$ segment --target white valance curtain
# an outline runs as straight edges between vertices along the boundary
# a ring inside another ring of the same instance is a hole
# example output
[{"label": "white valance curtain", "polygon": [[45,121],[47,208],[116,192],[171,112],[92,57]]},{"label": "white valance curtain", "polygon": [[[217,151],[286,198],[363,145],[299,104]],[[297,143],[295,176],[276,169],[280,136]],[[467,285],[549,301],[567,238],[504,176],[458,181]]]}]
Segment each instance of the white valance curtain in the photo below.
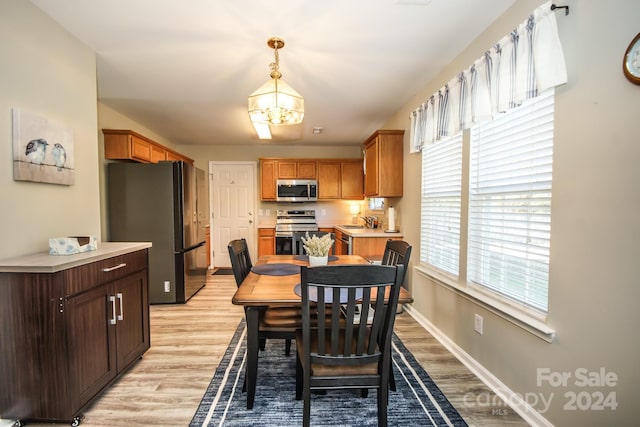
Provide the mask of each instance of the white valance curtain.
[{"label": "white valance curtain", "polygon": [[497,114],[518,106],[526,99],[535,97],[547,89],[567,82],[566,68],[561,44],[558,35],[555,15],[549,1],[533,11],[529,18],[501,40],[468,68],[460,73],[411,113],[410,144],[410,152],[419,152],[424,145],[433,143],[444,137],[453,136],[477,123],[492,119]]}]

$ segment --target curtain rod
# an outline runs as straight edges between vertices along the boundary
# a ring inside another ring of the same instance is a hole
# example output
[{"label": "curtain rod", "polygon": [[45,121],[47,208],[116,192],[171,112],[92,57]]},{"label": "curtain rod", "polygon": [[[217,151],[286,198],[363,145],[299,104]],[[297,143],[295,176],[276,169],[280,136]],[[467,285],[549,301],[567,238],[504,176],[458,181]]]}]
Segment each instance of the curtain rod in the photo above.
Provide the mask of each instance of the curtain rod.
[{"label": "curtain rod", "polygon": [[569,6],[557,6],[556,4],[552,4],[551,6],[551,10],[553,11],[557,9],[565,9],[565,15],[566,17],[569,13]]}]

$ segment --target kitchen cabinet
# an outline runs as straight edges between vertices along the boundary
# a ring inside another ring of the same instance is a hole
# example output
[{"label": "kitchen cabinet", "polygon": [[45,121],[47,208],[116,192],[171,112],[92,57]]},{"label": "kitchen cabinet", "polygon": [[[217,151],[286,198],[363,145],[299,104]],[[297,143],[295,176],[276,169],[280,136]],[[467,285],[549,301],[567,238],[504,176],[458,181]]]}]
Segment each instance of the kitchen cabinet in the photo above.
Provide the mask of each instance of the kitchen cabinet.
[{"label": "kitchen cabinet", "polygon": [[367,139],[364,144],[365,157],[364,170],[364,191],[366,197],[402,197],[403,193],[403,140],[404,130],[378,130]]},{"label": "kitchen cabinet", "polygon": [[394,237],[391,236],[387,237],[352,237],[352,254],[364,257],[372,257],[381,256],[384,252],[387,240],[392,239],[401,239],[401,237]]},{"label": "kitchen cabinet", "polygon": [[172,161],[181,160],[193,164],[193,159],[172,150],[136,132],[129,130],[107,129],[103,129],[105,159],[116,160],[131,160],[146,163],[156,163],[167,160]]},{"label": "kitchen cabinet", "polygon": [[313,160],[290,160],[278,160],[277,164],[278,166],[278,172],[277,179],[316,179],[317,175],[316,170],[316,162]]},{"label": "kitchen cabinet", "polygon": [[277,196],[276,191],[277,171],[276,173],[277,164],[277,160],[269,159],[260,159],[260,182],[261,200],[268,201],[275,201]]},{"label": "kitchen cabinet", "polygon": [[359,199],[363,199],[363,181],[364,179],[362,161],[361,159],[337,160],[318,160],[318,199],[348,199],[352,200]]},{"label": "kitchen cabinet", "polygon": [[7,270],[0,263],[0,293],[1,339],[0,370],[4,391],[0,392],[0,417],[25,421],[31,419],[79,423],[82,410],[139,358],[150,347],[148,289],[148,244],[143,250],[119,250],[117,255],[109,256],[109,249],[95,251],[106,253],[100,260],[91,260],[98,255],[87,253],[67,256],[77,261],[71,267],[59,269],[51,268],[32,272],[34,262],[27,262],[23,271],[14,268]]},{"label": "kitchen cabinet", "polygon": [[343,238],[343,232],[337,229],[334,229],[335,239],[336,237],[335,246],[335,254],[338,255],[348,255],[348,245],[342,240]]},{"label": "kitchen cabinet", "polygon": [[277,196],[276,191],[276,180],[281,179],[318,179],[318,198],[327,200],[336,199],[362,200],[364,192],[364,180],[362,159],[294,159],[260,158],[260,191],[262,201],[275,201]]},{"label": "kitchen cabinet", "polygon": [[275,255],[275,228],[258,228],[258,258],[264,255]]}]

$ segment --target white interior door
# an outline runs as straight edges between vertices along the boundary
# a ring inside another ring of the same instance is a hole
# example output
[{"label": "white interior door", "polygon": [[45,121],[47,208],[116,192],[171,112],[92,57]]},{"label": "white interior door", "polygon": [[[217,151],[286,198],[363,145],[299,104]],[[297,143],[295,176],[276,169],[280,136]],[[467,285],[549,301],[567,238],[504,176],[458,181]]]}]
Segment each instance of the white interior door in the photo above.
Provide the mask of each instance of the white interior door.
[{"label": "white interior door", "polygon": [[256,162],[210,162],[211,180],[210,184],[211,192],[211,231],[212,261],[213,267],[231,267],[227,246],[230,240],[245,238],[253,258],[255,258],[255,193],[257,167]]}]

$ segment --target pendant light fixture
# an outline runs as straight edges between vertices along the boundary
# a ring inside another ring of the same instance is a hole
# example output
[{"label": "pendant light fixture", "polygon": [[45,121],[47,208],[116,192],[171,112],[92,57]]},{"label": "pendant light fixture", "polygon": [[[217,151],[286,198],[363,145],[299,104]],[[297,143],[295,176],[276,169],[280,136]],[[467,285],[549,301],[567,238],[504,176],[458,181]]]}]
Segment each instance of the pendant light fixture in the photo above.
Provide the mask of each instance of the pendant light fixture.
[{"label": "pendant light fixture", "polygon": [[277,37],[271,37],[266,44],[274,50],[275,62],[270,64],[270,77],[272,78],[251,94],[248,98],[248,111],[250,118],[257,130],[260,127],[269,126],[292,125],[302,123],[304,114],[304,99],[297,92],[281,79],[282,75],[279,70],[279,59],[278,50],[284,47],[284,40]]}]

